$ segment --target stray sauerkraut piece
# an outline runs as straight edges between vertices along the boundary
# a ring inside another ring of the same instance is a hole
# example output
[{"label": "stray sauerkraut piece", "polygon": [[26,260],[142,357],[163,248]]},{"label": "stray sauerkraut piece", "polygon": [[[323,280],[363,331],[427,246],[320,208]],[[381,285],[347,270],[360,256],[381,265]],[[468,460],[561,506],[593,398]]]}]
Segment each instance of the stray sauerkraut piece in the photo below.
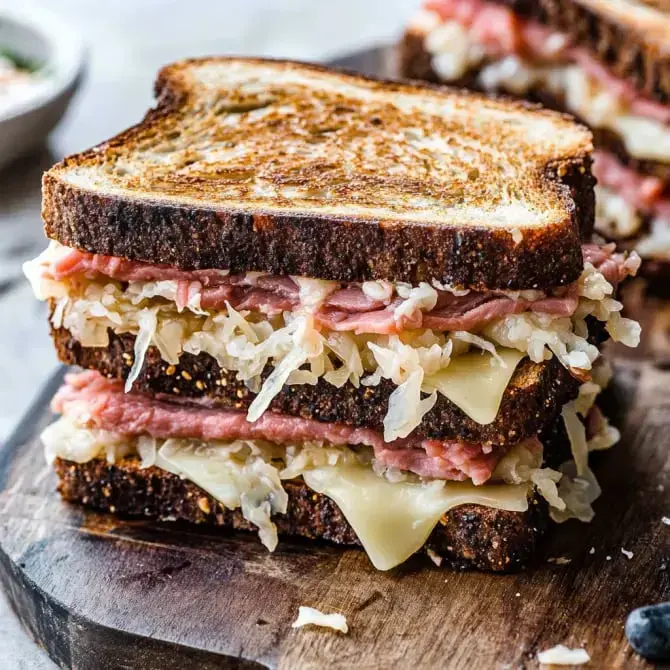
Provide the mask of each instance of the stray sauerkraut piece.
[{"label": "stray sauerkraut piece", "polygon": [[586,664],[590,662],[591,658],[587,651],[581,648],[572,649],[560,644],[552,648],[538,653],[537,657],[540,664],[547,665],[565,665],[570,666]]},{"label": "stray sauerkraut piece", "polygon": [[348,626],[346,618],[342,613],[336,613],[326,614],[312,607],[300,606],[297,619],[292,624],[292,628],[300,628],[307,625],[312,625],[322,627],[331,628],[344,634],[348,634]]}]

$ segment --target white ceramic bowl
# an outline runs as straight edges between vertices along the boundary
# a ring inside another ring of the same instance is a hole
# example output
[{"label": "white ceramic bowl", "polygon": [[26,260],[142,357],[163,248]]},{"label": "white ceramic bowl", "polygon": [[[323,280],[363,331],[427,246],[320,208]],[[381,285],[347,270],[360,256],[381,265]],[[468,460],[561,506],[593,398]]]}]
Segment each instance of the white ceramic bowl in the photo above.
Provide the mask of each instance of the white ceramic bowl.
[{"label": "white ceramic bowl", "polygon": [[63,21],[47,12],[6,7],[0,1],[0,50],[5,49],[20,56],[40,63],[45,69],[44,83],[29,97],[0,108],[0,169],[19,157],[32,151],[44,143],[49,134],[63,116],[82,77],[85,51],[79,36]]}]

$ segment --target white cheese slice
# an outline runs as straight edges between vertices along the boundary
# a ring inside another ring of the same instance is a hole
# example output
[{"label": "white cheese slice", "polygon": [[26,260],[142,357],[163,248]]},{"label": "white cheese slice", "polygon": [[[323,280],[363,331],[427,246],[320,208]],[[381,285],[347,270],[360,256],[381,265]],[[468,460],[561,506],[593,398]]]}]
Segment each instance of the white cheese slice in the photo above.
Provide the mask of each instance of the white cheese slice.
[{"label": "white cheese slice", "polygon": [[327,496],[335,502],[355,532],[374,566],[380,570],[387,570],[403,562],[422,547],[441,518],[449,510],[462,504],[476,504],[519,512],[527,510],[528,485],[487,484],[479,487],[463,482],[432,482],[427,484],[411,482],[391,482],[377,474],[369,467],[345,465],[312,469],[303,473],[304,480],[311,489]]},{"label": "white cheese slice", "polygon": [[[393,482],[375,473],[370,465],[351,461],[343,456],[342,460],[315,462],[308,457],[292,470],[290,478],[301,476],[311,489],[332,499],[352,526],[375,567],[387,570],[401,563],[421,548],[444,514],[458,505],[474,504],[516,512],[527,511],[530,483],[473,485],[469,483],[433,481],[425,484],[415,480]],[[214,442],[209,444],[174,439],[155,444],[155,466],[189,480],[207,492],[229,510],[240,508],[244,517],[258,527],[261,541],[271,551],[277,546],[277,533],[272,519],[273,515],[286,513],[288,497],[282,485],[277,464],[272,461],[272,450],[252,441],[227,443]],[[138,444],[132,440],[103,431],[87,431],[63,417],[44,433],[43,437],[50,458],[58,456],[83,462],[106,455],[111,463],[137,450]],[[72,449],[73,438],[84,444],[84,449]],[[334,452],[335,448],[318,447],[317,451],[324,449]]]},{"label": "white cheese slice", "polygon": [[498,354],[504,365],[489,353],[472,352],[453,358],[448,367],[441,371],[424,379],[423,390],[437,390],[449,399],[477,423],[485,425],[493,422],[498,412],[505,391],[519,363],[527,354],[517,350],[497,347]]},{"label": "white cheese slice", "polygon": [[258,527],[260,540],[271,552],[275,549],[278,541],[276,528],[271,519],[272,514],[286,512],[288,497],[282,486],[277,469],[260,455],[240,459],[235,457],[235,445],[195,449],[191,448],[180,448],[180,442],[168,440],[156,454],[156,466],[189,480],[203,489],[229,509],[241,508],[244,518]]}]

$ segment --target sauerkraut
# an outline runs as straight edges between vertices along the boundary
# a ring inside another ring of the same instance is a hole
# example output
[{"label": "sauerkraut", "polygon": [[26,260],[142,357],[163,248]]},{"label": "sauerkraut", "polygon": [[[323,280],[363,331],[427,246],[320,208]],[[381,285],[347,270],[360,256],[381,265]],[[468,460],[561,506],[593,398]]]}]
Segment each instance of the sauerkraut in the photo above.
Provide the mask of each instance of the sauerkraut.
[{"label": "sauerkraut", "polygon": [[[299,288],[300,307],[271,317],[255,311],[238,311],[226,302],[226,310],[203,310],[195,282],[180,291],[177,280],[120,283],[98,275],[91,278],[75,276],[59,281],[43,277],[43,267],[65,249],[55,243],[37,260],[26,264],[25,270],[38,297],[56,301],[51,318],[54,328],[65,328],[85,347],[103,347],[108,345],[108,328],[117,334],[130,333],[136,336],[133,360],[125,388],[130,389],[141,370],[148,346],[155,345],[166,363],[177,364],[182,353],[206,353],[215,358],[222,369],[233,371],[256,396],[249,410],[249,421],[260,417],[284,385],[316,384],[320,378],[339,388],[348,383],[374,385],[387,378],[399,387],[392,394],[384,424],[386,441],[405,436],[417,427],[436,401],[437,393],[423,384],[425,378],[447,367],[452,358],[476,347],[497,356],[496,346],[515,348],[539,363],[555,354],[566,367],[589,371],[599,355],[598,348],[588,342],[586,318],[590,316],[604,323],[612,338],[634,347],[639,341],[639,324],[621,317],[622,304],[611,297],[615,289],[595,267],[588,262],[575,288],[578,295],[577,308],[572,318],[529,311],[500,318],[473,332],[446,332],[423,329],[406,330],[397,335],[357,335],[351,332],[337,332],[315,325],[314,311],[338,287],[338,283],[302,278],[292,278]],[[417,287],[380,281],[363,283],[363,294],[370,298],[387,300],[395,291],[402,300],[394,309],[394,318],[403,320],[417,311],[428,311],[436,307],[437,289],[424,282]],[[531,300],[542,296],[533,290],[508,295]],[[263,382],[262,373],[267,367],[273,370]]]}]

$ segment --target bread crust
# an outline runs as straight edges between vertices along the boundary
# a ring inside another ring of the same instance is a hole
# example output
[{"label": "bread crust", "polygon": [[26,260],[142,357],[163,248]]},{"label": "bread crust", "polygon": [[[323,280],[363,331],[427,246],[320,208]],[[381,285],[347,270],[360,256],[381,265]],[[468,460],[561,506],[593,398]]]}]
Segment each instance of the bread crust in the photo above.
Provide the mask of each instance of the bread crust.
[{"label": "bread crust", "polygon": [[[179,520],[221,528],[255,531],[255,527],[243,518],[239,510],[228,510],[198,486],[177,476],[154,467],[141,470],[138,458],[128,458],[114,465],[98,459],[82,464],[56,459],[55,467],[59,480],[58,489],[65,500],[82,504],[100,511],[135,517],[139,516],[167,520]],[[463,505],[448,512],[433,532],[426,545],[443,558],[443,565],[458,569],[475,569],[499,572],[511,572],[523,568],[535,556],[548,524],[547,506],[534,495],[525,513],[504,511],[476,505]],[[359,546],[358,539],[337,506],[327,497],[312,491],[300,479],[283,482],[289,498],[287,514],[273,517],[280,535],[327,541],[343,545]]]},{"label": "bread crust", "polygon": [[[505,393],[496,419],[489,425],[478,424],[440,393],[434,407],[423,419],[419,433],[438,439],[456,439],[482,444],[510,445],[536,434],[559,415],[563,405],[578,394],[579,383],[555,358],[538,365],[526,359],[519,365]],[[204,352],[198,355],[183,353],[177,366],[171,366],[161,359],[159,351],[153,346],[148,349],[143,368],[133,387],[134,391],[156,394],[165,394],[183,400],[190,398],[206,398],[222,408],[247,409],[255,396],[236,377],[236,372],[222,370],[214,358]],[[269,406],[274,411],[325,422],[336,422],[382,430],[389,397],[395,387],[390,381],[384,380],[376,387],[345,385],[340,389],[320,379],[316,386],[304,384],[284,387]],[[129,334],[117,335],[110,330],[108,347],[83,347],[65,328],[51,331],[59,359],[65,363],[95,370],[110,378],[124,380],[130,372],[135,337]]]},{"label": "bread crust", "polygon": [[[405,221],[277,211],[238,211],[202,205],[179,205],[167,200],[123,197],[81,188],[62,179],[68,169],[95,163],[105,153],[133,143],[138,133],[153,127],[160,133],[165,121],[186,105],[190,94],[179,76],[191,64],[209,61],[186,61],[164,69],[156,80],[158,107],[150,112],[142,123],[94,149],[64,160],[44,175],[42,214],[47,235],[66,245],[86,251],[190,269],[219,268],[240,272],[251,270],[345,281],[380,279],[413,282],[435,279],[456,285],[484,289],[547,289],[575,281],[582,269],[581,244],[593,231],[594,203],[590,140],[573,157],[548,161],[538,178],[566,214],[562,222],[538,228],[524,228],[522,240],[506,227],[436,225]],[[509,109],[543,115],[551,113],[519,101],[504,100]],[[415,89],[420,84],[383,82],[391,90]],[[286,67],[322,68],[285,63]],[[356,81],[377,81],[357,75]],[[444,88],[434,87],[424,90],[444,92]]]}]

